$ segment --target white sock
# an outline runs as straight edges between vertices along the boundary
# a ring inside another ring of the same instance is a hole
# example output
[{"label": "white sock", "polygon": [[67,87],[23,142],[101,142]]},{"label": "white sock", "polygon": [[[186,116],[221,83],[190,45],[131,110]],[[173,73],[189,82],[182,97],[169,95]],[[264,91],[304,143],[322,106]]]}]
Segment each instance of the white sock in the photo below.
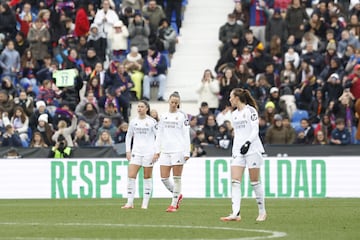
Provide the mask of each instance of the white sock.
[{"label": "white sock", "polygon": [[172,193],[174,189],[174,185],[170,182],[169,178],[162,178],[161,180],[167,189]]},{"label": "white sock", "polygon": [[144,189],[142,207],[143,207],[147,208],[148,206],[152,191],[152,178],[147,178],[149,179],[144,179]]},{"label": "white sock", "polygon": [[178,198],[181,192],[181,176],[173,176],[174,182],[173,192],[173,196],[171,205],[174,206],[176,206],[178,201]]},{"label": "white sock", "polygon": [[135,184],[135,180],[137,179],[133,178],[128,178],[127,191],[127,196],[128,198],[127,205],[133,205],[134,198],[136,185]]},{"label": "white sock", "polygon": [[265,214],[266,212],[265,207],[264,190],[263,190],[261,182],[257,181],[258,182],[251,182],[251,183],[253,190],[255,193],[257,204],[258,204],[259,214]]},{"label": "white sock", "polygon": [[231,191],[232,195],[232,208],[233,214],[234,216],[238,216],[240,215],[241,199],[241,181],[237,180],[232,180],[232,187]]}]

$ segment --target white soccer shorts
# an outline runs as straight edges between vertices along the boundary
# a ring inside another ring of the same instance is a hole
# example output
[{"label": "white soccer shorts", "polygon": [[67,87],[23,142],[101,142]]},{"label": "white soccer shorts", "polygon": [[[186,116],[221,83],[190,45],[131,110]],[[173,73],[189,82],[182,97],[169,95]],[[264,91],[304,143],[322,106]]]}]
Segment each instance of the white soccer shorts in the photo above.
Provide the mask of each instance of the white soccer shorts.
[{"label": "white soccer shorts", "polygon": [[261,153],[252,153],[250,154],[233,157],[231,161],[231,166],[238,166],[252,168],[260,168],[263,163],[263,158]]},{"label": "white soccer shorts", "polygon": [[168,166],[181,165],[185,164],[185,160],[184,155],[182,152],[176,152],[174,153],[161,153],[159,159],[159,164],[164,166]]}]

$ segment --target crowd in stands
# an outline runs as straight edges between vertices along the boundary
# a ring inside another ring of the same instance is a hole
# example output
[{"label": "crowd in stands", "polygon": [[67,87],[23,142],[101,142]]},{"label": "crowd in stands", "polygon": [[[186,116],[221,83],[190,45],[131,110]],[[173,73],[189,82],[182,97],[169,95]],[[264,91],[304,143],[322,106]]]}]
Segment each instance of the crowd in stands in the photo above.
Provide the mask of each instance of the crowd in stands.
[{"label": "crowd in stands", "polygon": [[163,97],[167,71],[171,58],[174,53],[178,35],[180,31],[183,11],[186,1],[180,0],[71,0],[49,0],[45,1],[23,0],[12,0],[0,2],[0,71],[1,75],[0,98],[0,146],[19,147],[53,147],[60,136],[64,137],[68,147],[95,146],[112,146],[117,143],[124,142],[129,120],[131,101],[139,99],[150,100],[149,87],[157,83],[159,87],[157,101],[164,101]]},{"label": "crowd in stands", "polygon": [[222,149],[231,146],[232,133],[230,121],[231,117],[231,108],[228,100],[231,89],[238,87],[248,89],[257,101],[259,109],[259,133],[264,144],[360,144],[360,1],[356,0],[240,0],[234,0],[234,10],[227,15],[227,22],[219,28],[220,56],[214,68],[205,70],[198,88],[200,113],[192,117],[190,123],[192,129],[193,149],[193,156],[201,156],[206,154],[203,146],[213,145]]}]

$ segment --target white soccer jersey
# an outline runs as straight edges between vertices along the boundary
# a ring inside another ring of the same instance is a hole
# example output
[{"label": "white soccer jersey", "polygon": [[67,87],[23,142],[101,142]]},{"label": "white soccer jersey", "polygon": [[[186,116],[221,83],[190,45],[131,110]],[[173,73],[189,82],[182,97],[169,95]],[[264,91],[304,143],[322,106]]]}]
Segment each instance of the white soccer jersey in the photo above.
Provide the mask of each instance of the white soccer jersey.
[{"label": "white soccer jersey", "polygon": [[[126,152],[130,151],[134,154],[142,156],[150,155],[155,153],[155,140],[157,129],[157,121],[149,116],[145,116],[147,118],[141,119],[137,117],[131,120],[128,129],[126,136],[125,142],[126,146]],[[132,148],[131,143],[133,139]]]},{"label": "white soccer jersey", "polygon": [[247,105],[240,111],[237,109],[232,112],[232,125],[234,129],[234,138],[232,152],[233,156],[241,156],[240,150],[242,146],[246,141],[250,141],[251,143],[248,154],[256,152],[264,153],[264,149],[259,136],[259,123],[257,110],[253,106]]},{"label": "white soccer jersey", "polygon": [[172,153],[179,152],[183,152],[185,157],[190,157],[190,142],[189,125],[189,121],[186,114],[179,110],[177,112],[173,113],[168,112],[163,114],[160,118],[158,126],[158,131],[156,139],[156,144],[157,150],[156,152]]}]

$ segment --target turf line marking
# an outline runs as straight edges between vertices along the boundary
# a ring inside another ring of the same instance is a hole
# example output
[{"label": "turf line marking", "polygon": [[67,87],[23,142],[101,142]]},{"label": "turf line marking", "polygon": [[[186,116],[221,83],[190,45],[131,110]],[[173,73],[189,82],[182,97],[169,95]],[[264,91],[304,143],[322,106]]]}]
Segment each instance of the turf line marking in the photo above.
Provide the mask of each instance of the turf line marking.
[{"label": "turf line marking", "polygon": [[[262,233],[267,233],[272,235],[267,236],[247,237],[242,238],[238,238],[224,239],[225,240],[252,240],[265,239],[280,238],[288,235],[284,232],[273,231],[267,230],[257,229],[235,228],[226,227],[210,226],[190,226],[168,225],[156,225],[124,224],[90,223],[52,223],[54,224],[46,223],[28,223],[6,222],[0,222],[0,225],[16,225],[29,226],[27,225],[36,226],[68,226],[91,227],[109,227],[113,228],[120,227],[124,227],[159,228],[168,228],[191,229],[219,230],[230,231],[242,231]],[[0,239],[17,240],[50,240],[82,240],[86,239],[99,240],[112,240],[116,238],[61,238],[23,237],[11,237],[13,238],[5,237],[6,238],[0,237]],[[192,239],[193,240],[203,240],[200,238]],[[157,240],[164,240],[166,239],[161,239],[157,238]],[[135,237],[130,239],[135,240]],[[179,239],[172,239],[175,240],[181,240]]]}]

